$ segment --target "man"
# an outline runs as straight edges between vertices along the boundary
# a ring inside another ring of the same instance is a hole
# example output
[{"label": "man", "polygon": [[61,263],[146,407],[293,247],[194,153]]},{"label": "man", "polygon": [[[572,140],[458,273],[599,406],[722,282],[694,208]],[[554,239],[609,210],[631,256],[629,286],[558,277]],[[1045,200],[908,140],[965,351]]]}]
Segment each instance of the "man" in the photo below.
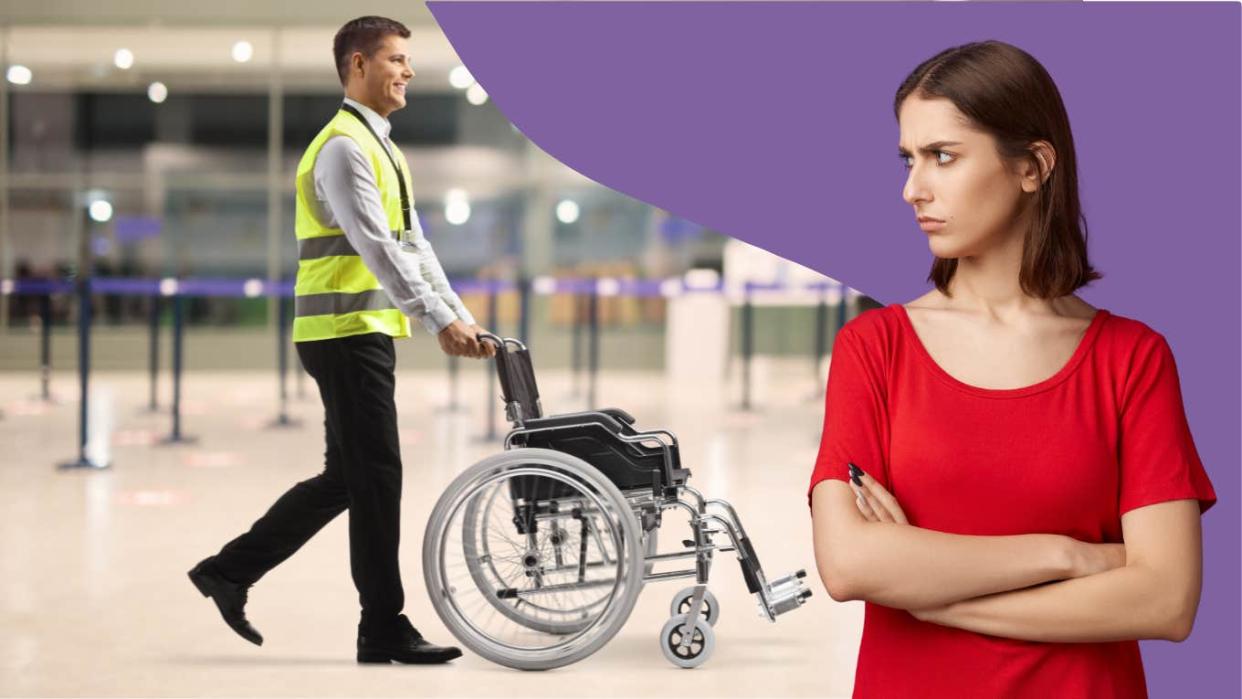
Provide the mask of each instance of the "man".
[{"label": "man", "polygon": [[414,74],[409,58],[407,27],[382,17],[361,17],[344,25],[334,39],[334,56],[346,97],[341,109],[311,143],[297,168],[295,229],[299,244],[293,336],[302,364],[318,384],[325,410],[326,455],[324,472],[291,488],[246,532],[197,565],[188,575],[203,595],[211,597],[229,626],[249,641],[261,645],[262,637],[244,616],[248,587],[289,556],[342,511],[348,508],[351,568],[362,606],[357,645],[357,662],[442,663],[462,655],[459,649],[428,644],[401,612],[404,602],[398,555],[402,472],[394,400],[394,339],[409,335],[410,317],[438,338],[442,350],[449,355],[480,358],[492,356],[493,347],[476,339],[481,329],[449,285],[409,203],[409,170],[400,150],[390,143],[388,115],[406,105],[406,86]]}]

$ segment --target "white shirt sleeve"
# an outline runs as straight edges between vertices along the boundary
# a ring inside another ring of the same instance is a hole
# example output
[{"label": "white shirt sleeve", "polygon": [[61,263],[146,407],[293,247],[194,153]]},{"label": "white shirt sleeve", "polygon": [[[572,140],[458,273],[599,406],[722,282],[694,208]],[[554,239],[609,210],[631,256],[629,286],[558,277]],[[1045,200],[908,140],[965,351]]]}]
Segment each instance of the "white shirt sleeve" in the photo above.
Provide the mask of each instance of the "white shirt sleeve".
[{"label": "white shirt sleeve", "polygon": [[[443,292],[427,280],[422,269],[430,260],[438,270],[440,266],[428,242],[422,241],[426,248],[415,255],[403,252],[389,229],[371,164],[359,146],[350,138],[338,136],[328,140],[318,154],[314,169],[316,196],[328,225],[341,228],[350,244],[358,253],[369,270],[374,274],[393,303],[406,315],[417,320],[429,334],[436,335],[460,316],[441,295]],[[452,293],[445,278],[442,286]],[[455,293],[451,298],[461,304]]]},{"label": "white shirt sleeve", "polygon": [[457,294],[452,288],[435,253],[429,241],[425,239],[417,213],[412,211],[412,228],[422,275],[425,280],[430,283],[439,296],[466,325],[472,325],[476,323],[475,319]]}]

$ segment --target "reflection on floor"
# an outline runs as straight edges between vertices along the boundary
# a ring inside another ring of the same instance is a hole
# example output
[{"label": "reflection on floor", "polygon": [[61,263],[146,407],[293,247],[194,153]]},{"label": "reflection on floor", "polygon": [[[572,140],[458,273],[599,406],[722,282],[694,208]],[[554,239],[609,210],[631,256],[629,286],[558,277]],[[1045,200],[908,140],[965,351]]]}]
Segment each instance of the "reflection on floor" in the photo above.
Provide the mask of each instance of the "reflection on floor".
[{"label": "reflection on floor", "polygon": [[[757,383],[753,412],[739,411],[737,386],[674,386],[657,373],[607,372],[599,380],[600,404],[626,408],[643,425],[676,431],[695,486],[709,496],[727,499],[737,507],[769,573],[805,568],[814,594],[806,606],[771,623],[761,618],[736,566],[724,556],[713,571],[712,588],[722,605],[715,655],[699,670],[679,670],[663,659],[656,640],[680,581],[648,584],[626,626],[600,652],[573,666],[546,673],[519,673],[468,655],[447,667],[356,666],[353,657],[358,600],[349,575],[346,520],[339,518],[252,589],[248,613],[267,641],[260,649],[235,636],[185,578],[185,570],[250,525],[287,487],[316,473],[322,466],[322,410],[311,381],[300,399],[291,380],[289,410],[299,426],[271,428],[278,407],[273,377],[267,374],[190,372],[184,382],[183,432],[197,441],[171,446],[160,444],[171,428],[166,396],[158,413],[146,412],[147,378],[139,373],[101,373],[92,378],[93,422],[105,436],[92,446],[110,452],[111,470],[59,472],[54,466],[77,456],[77,385],[71,373],[54,376],[52,404],[39,400],[36,374],[0,374],[0,686],[0,695],[181,696],[729,696],[849,696],[861,627],[862,603],[835,604],[826,594],[815,571],[805,490],[819,437],[822,403],[810,370],[770,368]],[[443,373],[398,373],[398,402],[405,467],[401,561],[410,618],[434,642],[453,642],[430,606],[422,581],[420,554],[425,518],[442,489],[460,469],[501,448],[486,435],[485,372],[473,363],[463,367],[458,412],[447,410],[448,384]],[[567,373],[540,375],[544,407],[550,413],[583,409],[584,400]],[[668,519],[662,530],[664,543],[684,539],[684,520]]]}]

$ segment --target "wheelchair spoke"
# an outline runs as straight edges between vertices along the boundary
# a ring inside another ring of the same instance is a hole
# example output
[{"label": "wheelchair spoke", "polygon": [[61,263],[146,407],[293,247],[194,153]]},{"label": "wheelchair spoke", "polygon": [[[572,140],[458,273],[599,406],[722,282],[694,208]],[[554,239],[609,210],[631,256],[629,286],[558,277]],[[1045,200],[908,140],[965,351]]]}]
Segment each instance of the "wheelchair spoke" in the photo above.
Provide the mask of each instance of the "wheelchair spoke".
[{"label": "wheelchair spoke", "polygon": [[460,638],[476,638],[499,654],[554,653],[548,657],[563,658],[570,649],[593,648],[612,633],[628,614],[642,579],[635,577],[636,564],[624,558],[625,547],[619,543],[636,532],[627,503],[614,489],[604,496],[599,483],[580,480],[576,472],[522,465],[519,453],[512,453],[513,469],[485,472],[472,490],[459,490],[453,506],[438,506],[437,535],[427,537],[438,553],[424,571],[438,576],[440,589],[432,596],[437,610]]}]

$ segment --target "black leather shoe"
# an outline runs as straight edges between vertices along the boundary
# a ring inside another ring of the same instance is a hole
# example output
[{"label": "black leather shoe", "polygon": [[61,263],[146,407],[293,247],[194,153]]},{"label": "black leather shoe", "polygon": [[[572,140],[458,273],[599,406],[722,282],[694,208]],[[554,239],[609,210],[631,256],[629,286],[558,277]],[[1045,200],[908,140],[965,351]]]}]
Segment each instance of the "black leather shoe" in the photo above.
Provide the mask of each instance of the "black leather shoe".
[{"label": "black leather shoe", "polygon": [[364,635],[360,629],[357,645],[357,662],[362,663],[387,663],[394,662],[410,664],[433,664],[444,663],[462,656],[460,648],[449,646],[439,646],[428,643],[413,626],[405,615],[399,615],[396,627],[391,634],[375,635]]},{"label": "black leather shoe", "polygon": [[232,582],[221,575],[213,565],[213,557],[209,557],[196,565],[187,575],[203,596],[212,598],[226,623],[237,633],[248,641],[261,646],[263,642],[262,636],[246,619],[244,610],[250,586]]}]

